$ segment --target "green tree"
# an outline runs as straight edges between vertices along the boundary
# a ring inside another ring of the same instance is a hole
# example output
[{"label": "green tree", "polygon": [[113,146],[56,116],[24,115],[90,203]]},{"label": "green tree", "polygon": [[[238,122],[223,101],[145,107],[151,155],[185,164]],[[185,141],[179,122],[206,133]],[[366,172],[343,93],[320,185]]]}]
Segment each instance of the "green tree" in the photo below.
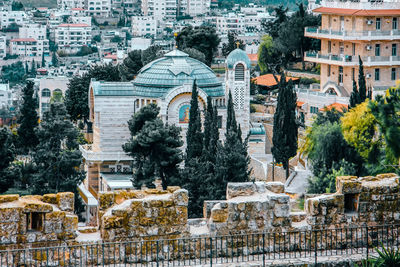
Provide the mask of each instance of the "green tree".
[{"label": "green tree", "polygon": [[190,104],[190,108],[189,123],[187,132],[186,137],[186,159],[185,163],[188,164],[191,159],[200,157],[202,153],[203,138],[200,112],[198,100],[198,92],[196,82],[194,80],[192,90],[192,95]]},{"label": "green tree", "polygon": [[34,58],[31,62],[31,66],[30,73],[32,75],[36,75],[36,64]]},{"label": "green tree", "polygon": [[24,10],[24,6],[21,2],[17,1],[13,1],[11,6],[11,10],[14,11],[19,11]]},{"label": "green tree", "polygon": [[143,66],[155,60],[156,59],[161,58],[163,55],[161,46],[155,45],[153,45],[143,51],[141,57],[142,62]]},{"label": "green tree", "polygon": [[208,26],[203,26],[195,27],[189,26],[184,28],[181,32],[179,32],[177,38],[176,36],[176,41],[179,49],[183,50],[186,48],[194,48],[201,52],[205,55],[206,59],[206,65],[211,66],[214,55],[217,51],[219,43],[220,43],[220,39],[217,34],[215,28]]},{"label": "green tree", "polygon": [[123,39],[118,35],[115,35],[110,41],[114,43],[121,43]]},{"label": "green tree", "polygon": [[364,102],[366,98],[367,90],[365,77],[363,65],[363,62],[360,56],[359,57],[359,71],[358,84],[359,90],[360,103]]},{"label": "green tree", "polygon": [[227,57],[229,54],[231,52],[237,48],[239,48],[243,50],[245,49],[245,45],[241,39],[240,41],[237,37],[237,33],[232,31],[229,31],[228,34],[228,42],[223,44],[222,48],[222,52],[223,56]]},{"label": "green tree", "polygon": [[42,58],[41,67],[43,67],[44,68],[46,63],[44,53],[42,53]]},{"label": "green tree", "polygon": [[93,36],[92,41],[92,43],[100,43],[101,41],[101,35],[98,34],[98,35]]},{"label": "green tree", "polygon": [[58,67],[58,58],[56,53],[54,51],[52,54],[52,66],[57,67]]},{"label": "green tree", "polygon": [[91,79],[95,79],[99,81],[121,81],[120,73],[118,67],[111,64],[106,64],[108,65],[95,66],[90,69],[87,73],[80,76],[74,76],[69,82],[65,97],[65,103],[68,113],[72,121],[83,120],[86,122],[89,116],[88,97],[88,93]]},{"label": "green tree", "polygon": [[274,9],[275,15],[275,19],[271,21],[266,21],[262,22],[262,26],[264,30],[267,34],[273,38],[277,38],[279,36],[279,32],[281,29],[281,25],[285,22],[286,22],[288,18],[287,14],[288,8],[284,8],[284,7],[285,6],[281,5],[275,8]]},{"label": "green tree", "polygon": [[153,187],[153,181],[160,177],[164,190],[169,185],[171,180],[178,180],[179,172],[178,166],[182,160],[182,153],[180,148],[183,143],[180,137],[180,129],[173,125],[165,125],[158,116],[159,112],[159,107],[155,104],[150,104],[140,109],[131,119],[128,123],[131,134],[131,139],[123,145],[124,151],[133,158],[133,166],[135,170],[133,181],[134,186],[140,188],[143,184],[149,187]]},{"label": "green tree", "polygon": [[70,121],[63,102],[55,102],[50,104],[49,110],[44,113],[43,119],[36,132],[39,140],[39,144],[33,154],[33,161],[37,167],[37,171],[33,176],[33,193],[38,194],[62,192],[69,191],[73,192],[77,195],[77,186],[82,182],[85,177],[85,173],[79,169],[82,162],[82,156],[77,144],[78,131]]},{"label": "green tree", "polygon": [[3,82],[7,82],[7,81],[13,84],[19,83],[24,81],[26,76],[25,75],[25,70],[22,62],[19,61],[10,65],[2,66],[2,78]]},{"label": "green tree", "polygon": [[20,111],[20,115],[18,120],[19,126],[18,131],[18,145],[23,153],[26,153],[33,150],[37,145],[38,141],[37,137],[35,133],[35,129],[38,125],[38,116],[36,110],[37,105],[37,101],[34,97],[34,84],[32,81],[28,81],[23,89],[23,103]]},{"label": "green tree", "polygon": [[361,103],[360,99],[360,95],[357,86],[356,82],[353,78],[353,90],[350,96],[349,103],[349,109],[356,107],[357,105]]},{"label": "green tree", "polygon": [[258,64],[260,68],[262,73],[270,72],[279,73],[280,69],[283,64],[283,59],[282,55],[272,37],[267,35],[266,35],[262,37],[262,41],[259,47],[258,52]]},{"label": "green tree", "polygon": [[192,48],[186,48],[182,51],[189,55],[189,57],[196,59],[206,64],[206,59],[204,53],[203,53],[196,49]]},{"label": "green tree", "polygon": [[0,161],[0,193],[4,193],[6,191],[13,185],[13,180],[11,176],[9,175],[9,171],[8,169],[10,165],[10,164],[14,159],[14,149],[11,134],[7,128],[4,128],[0,130]]},{"label": "green tree", "polygon": [[273,138],[273,142],[272,153],[276,161],[283,164],[283,166],[286,171],[286,178],[289,178],[289,159],[297,154],[297,149],[298,127],[296,120],[296,116],[295,114],[297,97],[294,91],[292,81],[286,82],[286,78],[284,74],[282,74],[279,86],[279,93],[278,95],[276,111],[274,115]]},{"label": "green tree", "polygon": [[142,51],[140,50],[134,50],[130,52],[129,52],[127,57],[122,61],[124,62],[120,65],[120,69],[121,76],[123,80],[127,80],[129,81],[134,79],[134,76],[138,74],[139,70],[143,67],[142,60]]}]

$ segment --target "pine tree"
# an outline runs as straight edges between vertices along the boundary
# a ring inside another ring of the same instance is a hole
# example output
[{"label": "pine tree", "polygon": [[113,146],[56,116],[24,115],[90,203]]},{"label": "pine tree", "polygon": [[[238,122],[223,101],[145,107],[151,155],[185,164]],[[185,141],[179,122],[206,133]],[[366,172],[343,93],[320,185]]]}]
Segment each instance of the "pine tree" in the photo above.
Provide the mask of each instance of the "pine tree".
[{"label": "pine tree", "polygon": [[353,90],[350,97],[349,102],[349,108],[353,108],[357,105],[361,103],[360,100],[360,96],[357,87],[356,81],[353,78]]},{"label": "pine tree", "polygon": [[2,128],[0,131],[0,159],[1,157],[0,164],[0,193],[4,193],[6,191],[12,186],[13,182],[11,175],[9,175],[9,169],[10,164],[14,159],[14,148],[12,142],[12,138],[11,134],[7,128]]},{"label": "pine tree", "polygon": [[297,149],[298,126],[296,122],[295,109],[296,111],[296,95],[293,89],[292,81],[286,82],[286,77],[282,73],[279,85],[279,92],[276,110],[274,116],[273,139],[272,153],[275,159],[278,163],[282,163],[286,171],[286,179],[289,175],[289,159],[296,155]]},{"label": "pine tree", "polygon": [[20,125],[17,131],[18,135],[19,146],[24,154],[35,148],[38,143],[37,137],[35,133],[35,129],[38,125],[38,116],[36,110],[37,103],[33,96],[34,94],[34,84],[32,81],[28,81],[25,86],[23,90],[23,102],[20,115],[18,122]]},{"label": "pine tree", "polygon": [[29,68],[28,63],[29,62],[25,61],[25,74],[29,74]]},{"label": "pine tree", "polygon": [[36,73],[36,66],[34,58],[31,63],[31,69],[30,73],[33,75],[37,74]]},{"label": "pine tree", "polygon": [[359,57],[359,72],[358,83],[359,89],[360,103],[364,102],[366,98],[367,90],[365,77],[363,65],[363,62],[360,56]]},{"label": "pine tree", "polygon": [[196,81],[194,81],[192,89],[192,96],[190,104],[189,123],[186,139],[187,140],[186,155],[186,159],[185,163],[188,164],[191,159],[200,157],[202,153],[202,149],[203,139],[200,112],[198,100],[198,92],[197,88]]},{"label": "pine tree", "polygon": [[41,67],[44,68],[45,66],[45,57],[43,52],[42,54],[42,58]]},{"label": "pine tree", "polygon": [[52,55],[52,66],[57,67],[58,65],[58,60],[57,56],[55,52],[53,52]]}]

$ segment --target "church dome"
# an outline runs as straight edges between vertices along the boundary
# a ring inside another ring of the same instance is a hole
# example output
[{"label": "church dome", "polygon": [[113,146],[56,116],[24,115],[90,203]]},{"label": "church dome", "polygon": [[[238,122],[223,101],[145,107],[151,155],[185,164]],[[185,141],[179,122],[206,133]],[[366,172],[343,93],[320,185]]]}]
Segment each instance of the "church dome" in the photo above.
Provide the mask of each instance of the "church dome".
[{"label": "church dome", "polygon": [[245,63],[248,69],[251,67],[251,62],[248,56],[244,50],[238,48],[234,50],[228,55],[228,56],[226,60],[226,64],[228,68],[232,69],[237,62],[241,61]]},{"label": "church dome", "polygon": [[188,56],[189,55],[178,50],[173,50],[165,55],[161,58],[151,62],[142,68],[133,82],[134,88],[134,94],[138,96],[154,98],[159,98],[165,96],[170,89],[187,84],[192,84],[195,79],[197,86],[203,90],[208,95],[213,97],[222,96],[224,95],[224,90],[222,84],[211,69],[201,62]]}]

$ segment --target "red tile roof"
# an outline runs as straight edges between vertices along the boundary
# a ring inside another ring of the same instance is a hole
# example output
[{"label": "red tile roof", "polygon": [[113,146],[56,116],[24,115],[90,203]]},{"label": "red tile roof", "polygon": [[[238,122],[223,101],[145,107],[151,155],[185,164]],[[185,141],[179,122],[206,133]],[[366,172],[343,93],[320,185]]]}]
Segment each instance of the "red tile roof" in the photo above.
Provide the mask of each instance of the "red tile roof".
[{"label": "red tile roof", "polygon": [[388,15],[386,16],[395,15],[400,15],[400,9],[378,9],[374,10],[358,9],[350,9],[336,8],[320,7],[315,9],[312,11],[316,13],[331,14],[345,15],[360,16],[383,16]]},{"label": "red tile roof", "polygon": [[10,40],[10,42],[36,42],[36,39],[32,38],[18,38]]},{"label": "red tile roof", "polygon": [[248,54],[248,56],[251,62],[252,61],[258,61],[258,55],[256,54]]},{"label": "red tile roof", "polygon": [[[267,74],[251,79],[258,85],[260,85],[270,87],[274,86],[278,84],[275,79],[273,74]],[[292,77],[286,77],[286,81],[292,80],[294,81],[299,79],[300,78]],[[281,77],[280,75],[276,75],[276,76],[279,82]]]},{"label": "red tile roof", "polygon": [[80,8],[73,8],[70,10],[79,11],[83,11],[86,9]]},{"label": "red tile roof", "polygon": [[301,108],[305,103],[306,102],[298,101],[297,102],[297,107],[300,107]]},{"label": "red tile roof", "polygon": [[334,103],[329,105],[323,108],[320,108],[319,111],[325,111],[332,110],[333,108],[337,110],[338,111],[342,111],[344,109],[348,110],[348,105],[346,104],[336,103],[336,102]]},{"label": "red tile roof", "polygon": [[104,57],[104,58],[109,59],[117,59],[117,55],[115,55],[109,54]]},{"label": "red tile roof", "polygon": [[87,24],[62,24],[58,25],[58,27],[89,27],[89,25]]}]

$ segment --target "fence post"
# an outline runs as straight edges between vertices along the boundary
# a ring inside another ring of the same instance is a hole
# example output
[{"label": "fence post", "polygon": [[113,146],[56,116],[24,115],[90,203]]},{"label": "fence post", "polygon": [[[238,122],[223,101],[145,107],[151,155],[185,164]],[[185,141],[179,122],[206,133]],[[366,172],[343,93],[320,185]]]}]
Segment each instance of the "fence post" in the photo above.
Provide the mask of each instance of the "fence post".
[{"label": "fence post", "polygon": [[157,239],[156,244],[156,266],[159,267],[159,242]]},{"label": "fence post", "polygon": [[317,266],[317,238],[318,236],[317,231],[314,230],[313,233],[314,231],[314,251],[315,263],[315,267]]},{"label": "fence post", "polygon": [[369,256],[369,237],[368,228],[368,224],[366,227],[366,241],[367,253],[367,257],[366,255],[367,259],[367,263],[368,262]]},{"label": "fence post", "polygon": [[262,243],[263,249],[263,267],[265,267],[265,233],[263,233],[262,238],[262,239],[263,245]]},{"label": "fence post", "polygon": [[105,257],[104,256],[104,243],[102,243],[102,266],[104,266]]},{"label": "fence post", "polygon": [[210,242],[210,267],[212,267],[213,257],[213,248],[212,241],[212,237],[209,238]]}]

